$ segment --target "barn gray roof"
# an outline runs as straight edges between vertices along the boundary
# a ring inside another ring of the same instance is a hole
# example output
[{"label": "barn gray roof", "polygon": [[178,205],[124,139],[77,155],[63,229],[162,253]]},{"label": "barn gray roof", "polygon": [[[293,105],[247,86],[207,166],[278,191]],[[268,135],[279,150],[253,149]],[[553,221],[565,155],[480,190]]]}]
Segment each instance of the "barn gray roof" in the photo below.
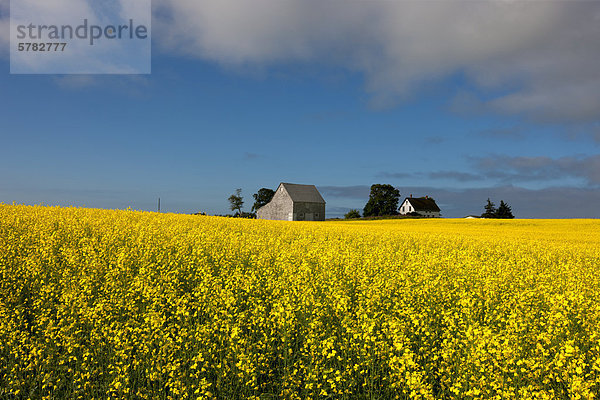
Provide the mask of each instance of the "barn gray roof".
[{"label": "barn gray roof", "polygon": [[317,189],[314,185],[309,185],[286,183],[282,183],[279,185],[284,187],[293,201],[296,202],[323,203],[325,203],[325,201],[320,194]]},{"label": "barn gray roof", "polygon": [[437,211],[437,212],[441,211],[433,199],[428,197],[422,197],[420,198],[406,198],[411,204],[416,211]]}]

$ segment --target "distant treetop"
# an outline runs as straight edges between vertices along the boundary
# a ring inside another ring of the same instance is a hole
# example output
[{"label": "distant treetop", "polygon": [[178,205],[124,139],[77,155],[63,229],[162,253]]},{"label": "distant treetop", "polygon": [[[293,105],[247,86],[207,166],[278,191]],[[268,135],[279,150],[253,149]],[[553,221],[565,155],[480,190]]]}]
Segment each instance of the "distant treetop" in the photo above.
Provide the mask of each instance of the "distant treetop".
[{"label": "distant treetop", "polygon": [[369,199],[363,210],[364,217],[375,216],[397,215],[398,204],[400,197],[400,193],[398,189],[388,184],[373,184],[371,188]]},{"label": "distant treetop", "polygon": [[481,216],[483,218],[490,218],[509,219],[513,219],[514,217],[510,206],[501,199],[500,205],[497,209],[494,204],[488,197],[487,203],[484,207],[485,211]]}]

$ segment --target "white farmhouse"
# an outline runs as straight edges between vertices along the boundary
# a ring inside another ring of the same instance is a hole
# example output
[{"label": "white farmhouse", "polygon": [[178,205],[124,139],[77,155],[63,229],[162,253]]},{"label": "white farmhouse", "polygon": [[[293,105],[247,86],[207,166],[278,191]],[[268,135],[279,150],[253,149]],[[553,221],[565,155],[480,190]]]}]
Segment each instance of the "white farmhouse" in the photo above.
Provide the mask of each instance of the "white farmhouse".
[{"label": "white farmhouse", "polygon": [[406,198],[400,207],[400,215],[407,215],[413,213],[417,214],[424,217],[440,217],[440,209],[437,205],[434,199],[427,196],[418,198],[413,198],[411,194],[411,196]]}]

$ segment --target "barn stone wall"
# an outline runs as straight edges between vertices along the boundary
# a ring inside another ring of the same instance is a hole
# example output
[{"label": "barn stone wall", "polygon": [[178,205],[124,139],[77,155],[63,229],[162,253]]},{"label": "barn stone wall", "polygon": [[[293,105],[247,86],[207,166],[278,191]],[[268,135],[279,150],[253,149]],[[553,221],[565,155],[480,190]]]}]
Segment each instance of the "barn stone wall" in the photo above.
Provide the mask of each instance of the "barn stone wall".
[{"label": "barn stone wall", "polygon": [[271,201],[266,205],[257,210],[257,219],[282,220],[293,220],[293,215],[294,209],[292,200],[285,190],[277,190]]},{"label": "barn stone wall", "polygon": [[309,202],[294,202],[292,198],[282,184],[276,191],[271,201],[266,205],[257,210],[257,219],[299,221],[325,221],[325,203]]},{"label": "barn stone wall", "polygon": [[305,220],[310,221],[325,221],[325,203],[319,203],[296,202],[293,207],[293,220],[301,221]]}]

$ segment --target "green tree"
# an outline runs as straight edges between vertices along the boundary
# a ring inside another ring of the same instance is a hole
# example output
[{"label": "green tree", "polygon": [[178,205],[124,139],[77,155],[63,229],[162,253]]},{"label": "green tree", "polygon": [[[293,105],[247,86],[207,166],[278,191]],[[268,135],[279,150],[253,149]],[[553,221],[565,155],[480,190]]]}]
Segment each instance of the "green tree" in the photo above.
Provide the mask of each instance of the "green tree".
[{"label": "green tree", "polygon": [[487,202],[488,203],[484,206],[485,212],[480,216],[483,218],[496,218],[497,216],[497,210],[494,203],[488,197]]},{"label": "green tree", "polygon": [[360,211],[356,209],[352,209],[347,213],[344,215],[345,219],[354,219],[359,218],[361,217],[360,212]]},{"label": "green tree", "polygon": [[234,194],[231,195],[228,199],[228,200],[230,204],[230,209],[233,211],[237,210],[240,215],[242,212],[241,210],[244,203],[242,195],[242,190],[243,189],[239,188],[237,189],[236,189]]},{"label": "green tree", "polygon": [[504,203],[502,199],[496,213],[496,218],[507,219],[512,219],[515,217],[512,213],[511,207],[506,203]]},{"label": "green tree", "polygon": [[373,184],[371,188],[369,199],[363,210],[363,214],[365,217],[372,216],[376,216],[393,215],[397,214],[398,205],[400,197],[400,193],[399,190],[388,184]]},{"label": "green tree", "polygon": [[265,188],[261,188],[257,193],[253,194],[255,201],[252,207],[251,211],[254,212],[265,205],[270,202],[273,197],[275,193],[272,189]]}]

